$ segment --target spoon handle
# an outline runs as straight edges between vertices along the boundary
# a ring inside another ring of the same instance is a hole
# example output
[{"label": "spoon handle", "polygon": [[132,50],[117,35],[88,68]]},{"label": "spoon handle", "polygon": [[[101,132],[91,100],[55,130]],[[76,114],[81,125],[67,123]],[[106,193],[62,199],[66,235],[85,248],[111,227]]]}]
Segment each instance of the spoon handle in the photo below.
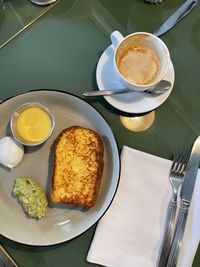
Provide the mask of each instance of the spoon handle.
[{"label": "spoon handle", "polygon": [[[135,91],[134,89],[124,88],[120,89],[113,89],[94,91],[87,91],[82,94],[82,95],[87,97],[104,96],[109,96],[117,94],[121,94],[133,92],[139,92],[139,91]],[[147,89],[144,91],[140,91],[141,92],[139,93],[144,93],[148,95],[156,95],[164,93],[171,87],[171,82],[167,80],[163,80],[158,83],[158,84],[153,87],[151,87]]]},{"label": "spoon handle", "polygon": [[122,89],[113,89],[107,90],[91,91],[85,92],[81,95],[89,97],[96,96],[107,96],[117,94],[121,94],[130,92],[134,92],[133,90],[126,88]]}]

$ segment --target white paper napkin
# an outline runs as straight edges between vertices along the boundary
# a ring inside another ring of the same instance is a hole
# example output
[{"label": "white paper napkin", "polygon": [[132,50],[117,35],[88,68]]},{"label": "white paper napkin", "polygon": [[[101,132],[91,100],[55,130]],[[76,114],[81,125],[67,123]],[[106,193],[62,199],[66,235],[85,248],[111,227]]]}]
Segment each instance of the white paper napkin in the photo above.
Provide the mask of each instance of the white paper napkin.
[{"label": "white paper napkin", "polygon": [[[162,239],[168,202],[171,196],[171,186],[169,182],[169,173],[171,161],[129,148],[124,145],[121,155],[121,176],[119,186],[115,198],[107,212],[100,221],[97,227],[94,238],[87,256],[87,261],[110,267],[156,267],[156,264]],[[200,238],[200,172],[199,170],[186,227],[179,259],[177,267],[191,267]]]}]

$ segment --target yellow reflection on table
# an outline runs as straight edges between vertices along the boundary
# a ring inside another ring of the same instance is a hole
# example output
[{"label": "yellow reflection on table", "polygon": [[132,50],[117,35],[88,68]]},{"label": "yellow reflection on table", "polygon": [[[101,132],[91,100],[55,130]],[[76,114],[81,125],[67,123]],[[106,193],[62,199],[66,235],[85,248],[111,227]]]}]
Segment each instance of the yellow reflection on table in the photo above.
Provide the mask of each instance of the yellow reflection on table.
[{"label": "yellow reflection on table", "polygon": [[131,131],[136,132],[141,132],[146,130],[150,128],[153,123],[155,119],[155,111],[151,111],[151,112],[145,115],[139,116],[130,117],[120,116],[120,120],[124,126],[126,128]]}]

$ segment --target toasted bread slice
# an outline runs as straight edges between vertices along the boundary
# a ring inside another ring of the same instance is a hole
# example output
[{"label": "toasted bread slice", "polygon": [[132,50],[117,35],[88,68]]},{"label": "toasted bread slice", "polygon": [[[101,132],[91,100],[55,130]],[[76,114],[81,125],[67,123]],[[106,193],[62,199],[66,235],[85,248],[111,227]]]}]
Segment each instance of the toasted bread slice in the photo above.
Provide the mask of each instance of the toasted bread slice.
[{"label": "toasted bread slice", "polygon": [[51,195],[51,200],[56,203],[76,204],[88,208],[92,207],[96,201],[99,189],[103,168],[103,156],[104,150],[103,143],[99,135],[94,131],[90,129],[77,126],[72,126],[72,127],[64,129],[58,137],[54,152],[54,168],[52,180]]}]

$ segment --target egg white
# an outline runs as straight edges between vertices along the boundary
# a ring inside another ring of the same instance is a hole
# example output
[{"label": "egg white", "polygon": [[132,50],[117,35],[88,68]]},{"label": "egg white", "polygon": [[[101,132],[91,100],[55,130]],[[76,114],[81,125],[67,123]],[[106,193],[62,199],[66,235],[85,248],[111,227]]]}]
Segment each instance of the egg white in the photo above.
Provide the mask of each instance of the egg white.
[{"label": "egg white", "polygon": [[18,165],[21,162],[24,155],[24,148],[21,144],[16,142],[14,138],[6,136],[0,139],[0,163],[5,166],[11,169],[12,169]]}]

